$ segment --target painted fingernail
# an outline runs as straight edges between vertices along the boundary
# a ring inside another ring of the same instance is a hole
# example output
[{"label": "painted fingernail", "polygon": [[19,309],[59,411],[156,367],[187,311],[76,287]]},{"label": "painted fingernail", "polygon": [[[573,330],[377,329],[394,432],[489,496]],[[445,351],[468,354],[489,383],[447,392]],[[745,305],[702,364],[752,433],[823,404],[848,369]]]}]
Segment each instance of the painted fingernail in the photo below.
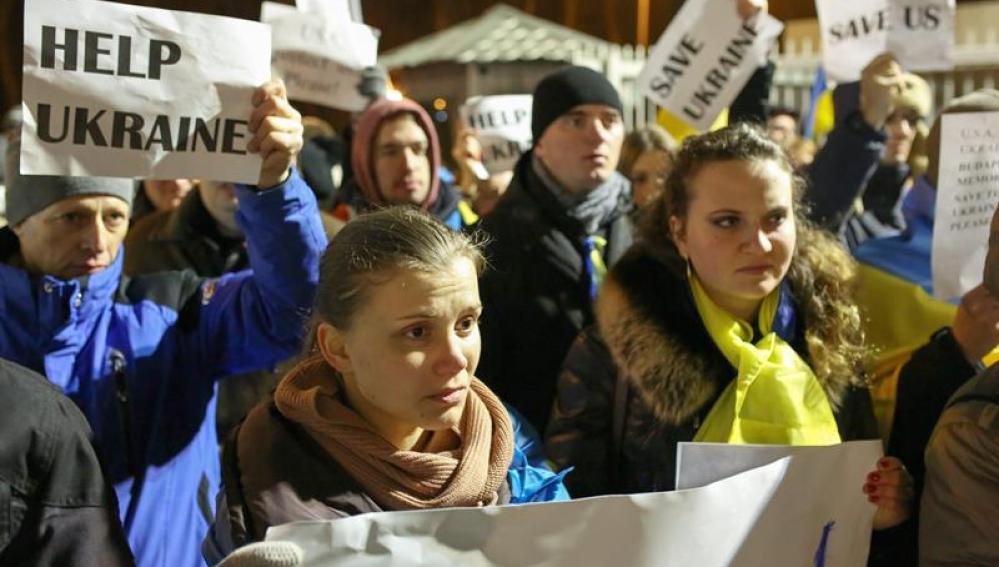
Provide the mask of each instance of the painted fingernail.
[{"label": "painted fingernail", "polygon": [[871,484],[865,484],[863,488],[864,492],[869,494],[875,492],[876,488],[875,485]]},{"label": "painted fingernail", "polygon": [[882,459],[878,461],[878,467],[882,469],[886,469],[889,467],[889,463],[888,459]]},{"label": "painted fingernail", "polygon": [[868,476],[868,480],[871,482],[877,482],[881,479],[881,475],[878,473],[870,473]]},{"label": "painted fingernail", "polygon": [[869,495],[868,498],[869,502],[873,503],[877,503],[879,500],[879,496],[873,495]]}]

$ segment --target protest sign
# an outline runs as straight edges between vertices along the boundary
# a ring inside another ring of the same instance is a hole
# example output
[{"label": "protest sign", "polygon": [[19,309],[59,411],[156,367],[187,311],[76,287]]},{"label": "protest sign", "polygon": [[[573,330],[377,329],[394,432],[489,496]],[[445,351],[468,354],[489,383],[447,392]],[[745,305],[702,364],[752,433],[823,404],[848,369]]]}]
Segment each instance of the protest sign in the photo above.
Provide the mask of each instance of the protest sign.
[{"label": "protest sign", "polygon": [[982,282],[984,265],[990,234],[990,222],[999,200],[999,112],[944,114],[941,118],[940,154],[932,248],[933,293],[936,298],[947,300],[958,298]]},{"label": "protest sign", "polygon": [[954,39],[955,0],[816,0],[816,6],[823,44],[823,65],[829,78],[836,81],[859,81],[862,69],[879,54],[890,50],[906,71],[922,71],[945,70],[953,68],[951,57]]},{"label": "protest sign", "polygon": [[[743,445],[708,443],[679,443],[677,451],[677,489],[697,488],[790,456],[790,461],[784,478],[751,530],[732,565],[767,565],[759,559],[770,556],[770,564],[793,565],[823,565],[827,567],[864,567],[867,561],[875,506],[869,503],[862,489],[868,473],[874,470],[882,452],[881,441],[851,441],[831,446],[803,446]],[[811,559],[816,552],[815,533],[820,533],[824,561],[812,563]]]},{"label": "protest sign", "polygon": [[351,12],[351,6],[349,0],[296,0],[296,5],[299,12],[317,14],[321,14],[328,19],[332,19],[338,21],[358,21],[353,16]]},{"label": "protest sign", "polygon": [[531,122],[533,97],[529,95],[500,95],[470,98],[462,107],[460,113],[466,126],[474,130],[482,148],[482,162],[489,175],[512,170],[521,154],[530,149],[532,143]]},{"label": "protest sign", "polygon": [[25,3],[23,105],[21,172],[25,174],[169,178],[191,177],[256,184],[261,164],[259,155],[246,152],[246,145],[252,138],[247,127],[252,108],[252,92],[269,78],[270,34],[266,26],[244,20],[86,0],[35,0]]},{"label": "protest sign", "polygon": [[723,110],[731,103],[756,69],[763,64],[770,46],[783,29],[783,25],[768,14],[760,14],[746,21],[741,20],[731,0],[687,0],[650,52],[646,64],[637,80],[646,96],[696,129],[705,132]]},{"label": "protest sign", "polygon": [[377,30],[344,18],[335,18],[329,13],[302,12],[279,4],[264,2],[262,10],[262,21],[272,26],[273,56],[272,64],[276,75],[285,81],[290,98],[351,111],[362,111],[370,101],[357,91],[361,78],[361,70],[375,64],[377,56],[378,35]]},{"label": "protest sign", "polygon": [[[304,552],[304,567],[335,565],[342,567],[409,566],[426,565],[572,567],[583,565],[625,565],[631,567],[722,567],[730,564],[745,537],[783,477],[788,461],[779,461],[696,490],[677,492],[597,497],[565,502],[496,507],[462,508],[365,514],[328,522],[302,522],[269,528],[265,541],[287,541],[297,544]],[[781,564],[811,564],[789,561]]]}]

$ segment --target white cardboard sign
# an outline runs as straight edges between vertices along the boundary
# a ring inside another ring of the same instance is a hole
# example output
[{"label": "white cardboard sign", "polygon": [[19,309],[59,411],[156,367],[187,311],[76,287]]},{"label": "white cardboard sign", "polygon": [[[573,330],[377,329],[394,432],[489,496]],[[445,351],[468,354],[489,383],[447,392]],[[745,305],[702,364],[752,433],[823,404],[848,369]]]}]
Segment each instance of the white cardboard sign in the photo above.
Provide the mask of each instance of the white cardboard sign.
[{"label": "white cardboard sign", "polygon": [[650,52],[646,64],[637,80],[645,95],[698,130],[706,131],[725,107],[733,101],[755,70],[765,62],[766,55],[773,41],[783,31],[783,25],[768,14],[760,14],[746,21],[740,18],[732,0],[687,0]]},{"label": "white cardboard sign", "polygon": [[947,70],[954,67],[951,57],[954,41],[955,0],[815,0],[823,44],[823,65],[830,79],[837,81],[858,81],[863,68],[880,53],[891,51],[906,71],[926,71]]},{"label": "white cardboard sign", "polygon": [[461,115],[464,122],[468,127],[474,129],[482,148],[482,162],[488,173],[494,174],[512,170],[521,154],[530,149],[532,143],[531,122],[533,96],[529,95],[498,95],[470,98],[461,109]]},{"label": "white cardboard sign", "polygon": [[376,63],[379,32],[373,28],[344,18],[336,18],[328,12],[302,12],[290,7],[265,1],[262,10],[262,21],[271,25],[272,31],[274,73],[285,81],[290,98],[351,111],[362,111],[370,101],[357,91],[361,70]]},{"label": "white cardboard sign", "polygon": [[863,567],[866,563],[875,507],[867,502],[861,486],[882,452],[879,441],[847,443],[829,447],[792,448],[694,444],[681,454],[683,478],[697,487],[670,492],[598,497],[565,502],[472,509],[468,508],[367,514],[328,522],[303,522],[270,528],[265,540],[293,542],[304,550],[304,567],[331,565],[350,567],[376,567],[392,565],[436,565],[572,567],[588,565],[739,567],[770,567],[774,565],[822,565],[826,567]]},{"label": "white cardboard sign", "polygon": [[260,155],[247,153],[246,145],[252,137],[247,128],[254,90],[269,78],[270,34],[266,26],[244,20],[86,0],[33,0],[25,3],[23,109],[21,172],[25,174],[167,178],[200,178],[256,184],[261,164]]},{"label": "white cardboard sign", "polygon": [[944,114],[941,118],[940,156],[932,251],[933,292],[935,297],[946,300],[958,298],[982,282],[984,265],[988,247],[991,219],[999,200],[999,112]]},{"label": "white cardboard sign", "polygon": [[862,490],[867,474],[875,470],[877,461],[883,454],[880,440],[849,442],[831,446],[738,445],[710,443],[679,443],[677,453],[677,488],[695,488],[787,457],[791,458],[785,477],[753,528],[733,565],[766,565],[760,560],[770,553],[772,564],[803,565],[820,564],[805,560],[819,550],[810,534],[821,533],[824,567],[864,567],[867,561],[875,506],[869,503]]},{"label": "white cardboard sign", "polygon": [[788,461],[779,461],[697,490],[588,498],[566,502],[478,508],[462,508],[365,514],[328,522],[301,522],[269,528],[266,541],[292,541],[305,551],[304,567],[335,565],[342,567],[434,566],[452,565],[471,566],[577,567],[583,565],[626,565],[630,567],[722,567],[729,564],[782,479]]}]

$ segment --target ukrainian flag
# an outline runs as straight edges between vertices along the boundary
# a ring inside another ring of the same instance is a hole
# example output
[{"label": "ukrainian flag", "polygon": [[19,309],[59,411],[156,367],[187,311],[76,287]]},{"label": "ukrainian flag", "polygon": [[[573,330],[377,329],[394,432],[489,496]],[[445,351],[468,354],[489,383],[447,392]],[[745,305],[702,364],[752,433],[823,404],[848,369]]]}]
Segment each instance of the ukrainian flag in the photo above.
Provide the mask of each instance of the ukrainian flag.
[{"label": "ukrainian flag", "polygon": [[[872,396],[882,438],[888,440],[893,420],[899,373],[914,351],[926,344],[932,334],[940,328],[952,325],[960,297],[943,302],[932,295],[931,256],[936,193],[924,176],[920,177],[905,199],[903,209],[906,219],[906,230],[900,236],[867,240],[853,252],[860,265],[857,286],[857,301],[862,313],[867,341],[876,351],[875,361],[868,369],[873,381]],[[998,348],[986,358],[987,363],[999,356]]]}]

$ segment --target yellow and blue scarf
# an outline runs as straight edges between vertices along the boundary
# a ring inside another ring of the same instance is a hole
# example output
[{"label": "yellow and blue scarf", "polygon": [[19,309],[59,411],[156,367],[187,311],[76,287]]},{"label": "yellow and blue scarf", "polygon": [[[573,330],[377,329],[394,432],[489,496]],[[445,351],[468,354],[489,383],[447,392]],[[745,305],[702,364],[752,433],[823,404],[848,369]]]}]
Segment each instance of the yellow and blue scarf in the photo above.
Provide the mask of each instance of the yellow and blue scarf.
[{"label": "yellow and blue scarf", "polygon": [[765,298],[759,312],[758,326],[763,338],[755,342],[753,328],[746,322],[738,319],[716,305],[707,294],[695,275],[690,273],[689,281],[698,312],[711,338],[728,361],[737,371],[737,375],[717,400],[695,436],[695,441],[746,444],[830,445],[841,442],[839,432],[826,394],[809,366],[786,341],[793,336],[793,307],[789,299],[781,300],[784,292],[779,288]]}]

